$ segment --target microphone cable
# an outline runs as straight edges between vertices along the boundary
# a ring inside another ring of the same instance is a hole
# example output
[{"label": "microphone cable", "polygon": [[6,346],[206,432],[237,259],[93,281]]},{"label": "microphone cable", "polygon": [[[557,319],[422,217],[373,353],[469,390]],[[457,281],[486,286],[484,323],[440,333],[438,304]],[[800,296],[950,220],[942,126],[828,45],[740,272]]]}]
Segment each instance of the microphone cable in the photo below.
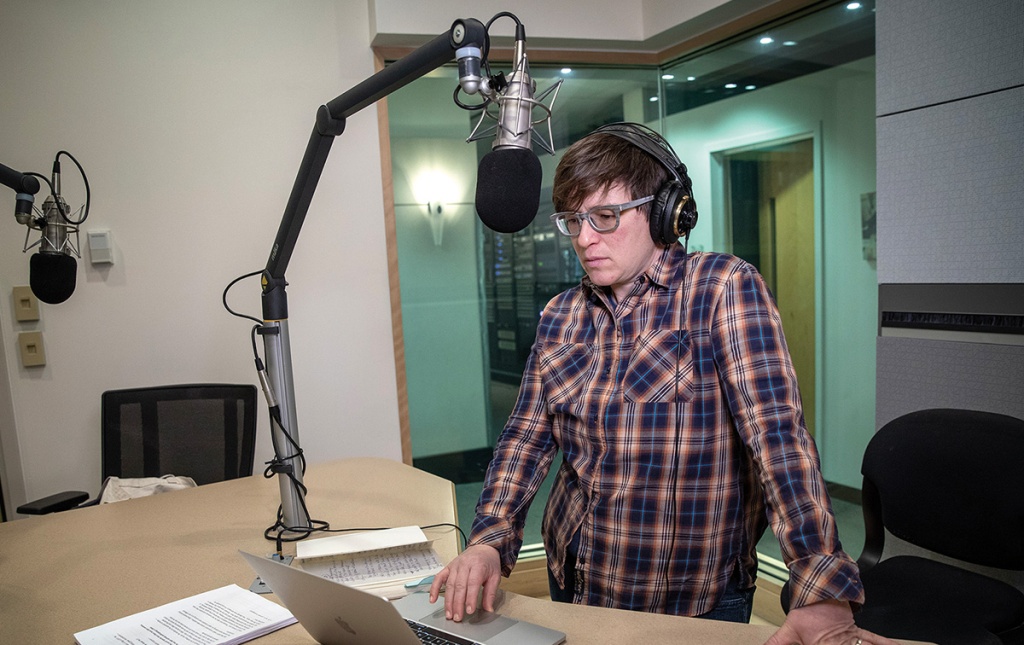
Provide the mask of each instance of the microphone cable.
[{"label": "microphone cable", "polygon": [[[304,514],[310,525],[301,527],[286,526],[283,521],[283,505],[278,506],[275,522],[264,530],[264,539],[276,541],[279,554],[282,542],[292,542],[304,539],[316,532],[330,531],[330,524],[325,521],[311,518],[305,499],[308,489],[295,475],[293,468],[288,462],[296,458],[300,465],[300,475],[305,476],[306,464],[304,452],[283,422],[280,412],[280,408],[272,391],[263,361],[259,354],[256,337],[265,326],[264,322],[254,316],[235,311],[228,303],[228,294],[234,285],[242,280],[263,274],[262,270],[248,273],[233,279],[225,288],[222,294],[222,304],[231,315],[252,321],[256,323],[251,329],[250,338],[254,361],[261,386],[267,399],[271,420],[280,428],[292,454],[281,457],[282,451],[274,432],[270,432],[275,456],[265,463],[264,478],[271,479],[276,475],[287,477],[295,488],[302,493],[297,498]],[[285,537],[285,533],[295,533]]]},{"label": "microphone cable", "polygon": [[[59,160],[62,155],[67,156],[77,167],[82,178],[86,194],[86,200],[83,210],[82,216],[76,220],[71,219],[61,206],[60,201],[54,190],[54,199],[57,204],[58,210],[65,222],[72,226],[77,227],[83,224],[86,220],[89,214],[91,202],[91,189],[86,175],[82,166],[75,157],[66,151],[62,150],[57,153],[54,162],[54,178],[59,172]],[[55,181],[50,185],[52,191],[57,181]]]}]

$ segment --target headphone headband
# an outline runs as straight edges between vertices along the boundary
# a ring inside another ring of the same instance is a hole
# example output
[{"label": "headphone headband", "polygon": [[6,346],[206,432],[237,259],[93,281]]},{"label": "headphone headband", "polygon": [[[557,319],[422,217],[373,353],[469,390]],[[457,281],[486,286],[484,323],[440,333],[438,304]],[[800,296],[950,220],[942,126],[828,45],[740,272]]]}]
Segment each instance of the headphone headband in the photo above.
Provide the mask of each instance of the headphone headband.
[{"label": "headphone headband", "polygon": [[672,175],[675,180],[684,183],[680,168],[685,174],[685,167],[679,159],[669,143],[659,133],[645,125],[637,123],[620,122],[603,125],[597,128],[592,134],[604,133],[613,135],[623,139],[652,156]]}]

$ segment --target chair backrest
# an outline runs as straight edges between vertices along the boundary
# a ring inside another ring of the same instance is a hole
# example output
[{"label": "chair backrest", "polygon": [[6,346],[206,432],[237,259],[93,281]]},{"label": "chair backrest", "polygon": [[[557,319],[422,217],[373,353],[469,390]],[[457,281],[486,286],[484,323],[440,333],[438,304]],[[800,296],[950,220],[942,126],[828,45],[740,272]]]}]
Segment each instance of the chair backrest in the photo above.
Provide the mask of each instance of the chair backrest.
[{"label": "chair backrest", "polygon": [[251,475],[253,468],[256,427],[256,388],[252,385],[217,384],[186,384],[105,391],[102,395],[102,477],[151,477],[169,474],[191,477],[199,485]]},{"label": "chair backrest", "polygon": [[909,413],[884,425],[870,441],[863,459],[866,553],[877,548],[876,557],[881,555],[882,526],[898,538],[930,551],[977,565],[1024,571],[1024,420],[987,412],[951,409],[931,409]]}]

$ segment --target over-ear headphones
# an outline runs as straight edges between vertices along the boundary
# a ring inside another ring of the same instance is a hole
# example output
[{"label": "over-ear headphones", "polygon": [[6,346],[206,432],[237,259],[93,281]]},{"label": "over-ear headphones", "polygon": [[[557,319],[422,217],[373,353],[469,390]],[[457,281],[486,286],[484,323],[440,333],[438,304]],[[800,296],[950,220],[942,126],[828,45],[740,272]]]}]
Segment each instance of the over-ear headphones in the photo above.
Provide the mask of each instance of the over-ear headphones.
[{"label": "over-ear headphones", "polygon": [[592,134],[609,134],[623,139],[649,155],[665,168],[669,176],[656,193],[650,209],[649,221],[652,240],[663,245],[670,245],[687,235],[697,222],[698,214],[692,194],[692,182],[688,176],[686,166],[679,159],[669,144],[660,134],[642,124],[622,122],[604,125],[594,130]]}]

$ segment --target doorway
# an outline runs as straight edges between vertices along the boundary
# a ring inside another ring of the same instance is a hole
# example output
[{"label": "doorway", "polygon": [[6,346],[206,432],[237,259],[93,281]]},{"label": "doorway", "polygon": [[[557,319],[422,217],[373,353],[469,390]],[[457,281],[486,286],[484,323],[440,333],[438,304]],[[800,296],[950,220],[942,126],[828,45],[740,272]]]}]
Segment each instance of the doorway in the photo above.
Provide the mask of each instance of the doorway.
[{"label": "doorway", "polygon": [[813,137],[769,143],[723,154],[727,207],[726,222],[731,252],[753,264],[762,274],[778,305],[786,338],[797,375],[808,429],[813,435],[815,431],[816,395],[816,324],[814,199],[815,193]]}]

